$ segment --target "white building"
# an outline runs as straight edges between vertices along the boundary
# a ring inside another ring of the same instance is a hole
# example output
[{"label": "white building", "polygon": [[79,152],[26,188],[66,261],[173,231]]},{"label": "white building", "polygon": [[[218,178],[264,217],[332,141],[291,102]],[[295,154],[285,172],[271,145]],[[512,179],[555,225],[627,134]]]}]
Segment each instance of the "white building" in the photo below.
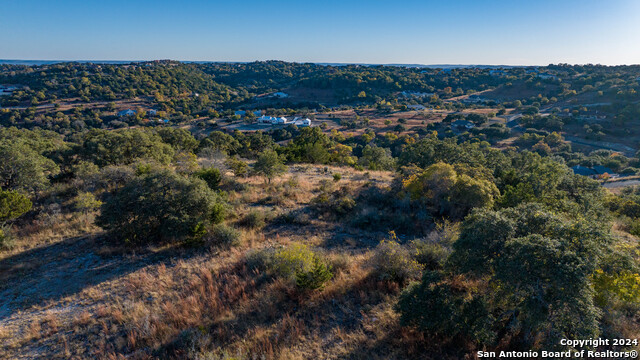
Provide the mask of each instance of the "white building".
[{"label": "white building", "polygon": [[136,113],[135,111],[130,109],[126,109],[126,110],[119,111],[117,115],[120,117],[131,116],[135,115]]},{"label": "white building", "polygon": [[307,118],[304,119],[298,120],[297,120],[293,123],[297,126],[300,127],[307,127],[311,126],[311,120]]},{"label": "white building", "polygon": [[434,93],[421,92],[415,91],[402,91],[401,94],[402,96],[407,97],[421,97],[419,98],[425,97],[429,97],[434,95]]},{"label": "white building", "polygon": [[551,79],[556,80],[557,78],[556,76],[551,74],[545,73],[539,73],[538,76],[539,78],[544,79]]},{"label": "white building", "polygon": [[273,123],[274,117],[264,115],[257,119],[258,124],[269,124],[269,125]]}]

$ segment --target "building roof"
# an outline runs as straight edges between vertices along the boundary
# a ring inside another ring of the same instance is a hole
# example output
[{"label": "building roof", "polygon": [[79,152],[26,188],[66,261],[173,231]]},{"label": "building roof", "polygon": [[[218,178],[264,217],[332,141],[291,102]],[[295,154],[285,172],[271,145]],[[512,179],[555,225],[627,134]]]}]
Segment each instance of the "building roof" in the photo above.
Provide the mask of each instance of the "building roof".
[{"label": "building roof", "polygon": [[598,174],[596,172],[596,171],[590,168],[579,165],[577,165],[571,168],[573,170],[574,174],[586,176],[590,176]]},{"label": "building roof", "polygon": [[612,169],[599,165],[597,165],[593,167],[593,169],[597,174],[601,175],[606,173],[609,174],[614,174],[614,172]]},{"label": "building roof", "polygon": [[458,127],[464,127],[471,128],[475,127],[475,124],[467,120],[457,120],[453,122],[452,125]]}]

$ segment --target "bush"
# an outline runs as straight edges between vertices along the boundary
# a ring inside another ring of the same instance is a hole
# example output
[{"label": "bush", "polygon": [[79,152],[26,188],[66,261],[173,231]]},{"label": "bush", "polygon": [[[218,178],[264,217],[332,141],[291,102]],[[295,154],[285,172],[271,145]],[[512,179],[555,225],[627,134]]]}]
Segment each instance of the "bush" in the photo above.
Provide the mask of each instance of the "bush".
[{"label": "bush", "polygon": [[209,187],[213,190],[218,190],[220,184],[222,179],[222,176],[220,170],[216,168],[208,168],[200,170],[193,174],[197,177],[200,178],[206,182]]},{"label": "bush", "polygon": [[203,180],[195,178],[187,178],[168,170],[160,170],[133,179],[113,195],[107,198],[102,207],[102,211],[96,223],[128,243],[135,244],[176,240],[181,241],[201,235],[202,229],[212,223],[220,220],[225,207],[221,200],[206,184]]},{"label": "bush", "polygon": [[313,258],[313,264],[310,270],[306,272],[296,272],[296,286],[301,289],[306,290],[314,290],[323,288],[326,282],[328,282],[333,276],[330,265],[327,264],[316,256]]},{"label": "bush", "polygon": [[12,233],[11,232],[10,228],[7,226],[3,226],[1,227],[0,228],[0,250],[9,249],[10,249],[14,246],[15,240]]},{"label": "bush", "polygon": [[342,176],[340,173],[335,173],[334,172],[333,177],[334,182],[337,182],[341,180]]},{"label": "bush", "polygon": [[392,240],[382,240],[375,250],[371,262],[375,273],[383,280],[388,280],[403,283],[407,281],[419,278],[422,270],[423,266],[415,260],[408,249],[395,241],[395,235],[392,233]]},{"label": "bush", "polygon": [[272,264],[273,270],[276,274],[294,281],[297,287],[304,290],[313,290],[322,288],[326,282],[330,280],[333,276],[331,266],[326,263],[323,259],[305,245],[296,243],[289,246],[276,252]]},{"label": "bush", "polygon": [[245,261],[248,268],[252,269],[256,269],[262,271],[267,271],[273,268],[273,266],[275,255],[275,249],[271,248],[266,248],[264,249],[258,249],[260,250],[253,249],[248,251],[245,257]]},{"label": "bush", "polygon": [[223,224],[218,224],[211,229],[210,240],[214,245],[235,246],[240,244],[242,240],[242,232],[230,226]]},{"label": "bush", "polygon": [[420,283],[414,283],[403,291],[396,306],[396,310],[400,313],[400,323],[404,326],[413,326],[431,336],[445,336],[451,338],[459,336],[481,343],[489,343],[494,339],[495,335],[491,328],[493,318],[483,298],[470,296],[470,292],[465,289],[460,289],[444,282],[441,276],[437,273],[426,271]]},{"label": "bush", "polygon": [[240,225],[250,229],[254,229],[261,228],[265,225],[266,217],[264,213],[256,210],[251,210],[239,223]]},{"label": "bush", "polygon": [[275,273],[283,277],[290,278],[294,278],[297,272],[305,272],[310,271],[315,254],[305,244],[294,243],[288,247],[277,251],[274,257],[273,269]]},{"label": "bush", "polygon": [[425,268],[433,270],[442,268],[448,256],[451,252],[451,248],[445,246],[441,244],[427,241],[424,239],[420,239],[412,242],[412,246],[414,247],[416,255],[416,261],[425,267]]}]

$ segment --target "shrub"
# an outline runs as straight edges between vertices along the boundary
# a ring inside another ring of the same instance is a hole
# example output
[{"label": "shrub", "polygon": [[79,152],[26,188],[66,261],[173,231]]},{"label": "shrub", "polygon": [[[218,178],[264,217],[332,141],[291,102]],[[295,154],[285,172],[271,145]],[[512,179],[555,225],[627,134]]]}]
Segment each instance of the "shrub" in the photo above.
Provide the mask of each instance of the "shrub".
[{"label": "shrub", "polygon": [[451,248],[445,246],[441,244],[430,242],[424,239],[420,239],[412,242],[412,246],[414,247],[416,255],[416,261],[428,269],[438,269],[443,266],[448,256],[451,252]]},{"label": "shrub", "polygon": [[201,179],[184,177],[168,170],[161,170],[152,172],[132,180],[104,202],[101,214],[96,221],[98,225],[108,230],[125,242],[135,244],[172,240],[183,241],[195,235],[210,223],[220,220],[221,214],[224,208],[222,201]]},{"label": "shrub", "polygon": [[258,249],[260,250],[253,249],[249,250],[245,256],[245,261],[248,268],[252,269],[256,269],[262,271],[266,271],[274,267],[273,266],[275,255],[275,249],[271,248],[266,248],[264,249]]},{"label": "shrub", "polygon": [[0,250],[6,249],[10,249],[14,246],[15,240],[9,226],[4,226],[0,227]]},{"label": "shrub", "polygon": [[482,343],[489,343],[496,337],[491,328],[493,318],[483,298],[469,296],[469,292],[465,289],[457,289],[443,281],[442,277],[438,273],[430,272],[425,272],[421,283],[414,283],[403,291],[396,306],[396,310],[400,313],[400,324],[413,326],[431,336],[443,336],[452,337],[461,336]]},{"label": "shrub", "polygon": [[245,227],[252,229],[262,228],[265,224],[266,217],[264,213],[260,211],[256,210],[252,210],[238,223]]},{"label": "shrub", "polygon": [[274,258],[274,270],[278,275],[289,278],[294,278],[297,272],[306,272],[311,270],[312,263],[315,255],[309,247],[303,244],[295,243],[288,247],[277,251]]},{"label": "shrub", "polygon": [[341,180],[342,176],[340,173],[335,173],[334,172],[333,177],[334,182],[337,182]]},{"label": "shrub", "polygon": [[296,243],[289,246],[276,252],[272,262],[273,271],[281,276],[295,281],[297,287],[304,290],[313,290],[322,288],[326,282],[330,280],[333,276],[331,266],[307,246],[303,244]]},{"label": "shrub", "polygon": [[220,170],[214,167],[200,170],[193,175],[205,181],[209,187],[213,190],[218,190],[220,184],[222,179],[222,176]]},{"label": "shrub", "polygon": [[314,256],[312,265],[310,270],[306,272],[296,272],[296,286],[304,290],[314,290],[323,288],[326,282],[328,282],[333,276],[330,265],[327,264],[316,256]]},{"label": "shrub", "polygon": [[27,212],[32,209],[32,203],[28,197],[16,191],[6,191],[0,189],[0,226],[4,225],[8,222],[18,218]]},{"label": "shrub", "polygon": [[371,262],[375,273],[383,280],[388,280],[403,283],[410,280],[419,278],[422,270],[423,266],[416,261],[408,249],[395,241],[395,235],[392,233],[392,240],[382,240],[375,250]]},{"label": "shrub", "polygon": [[238,230],[230,226],[223,224],[219,224],[214,226],[211,232],[210,240],[217,245],[232,246],[236,246],[240,244],[242,239],[242,233]]}]

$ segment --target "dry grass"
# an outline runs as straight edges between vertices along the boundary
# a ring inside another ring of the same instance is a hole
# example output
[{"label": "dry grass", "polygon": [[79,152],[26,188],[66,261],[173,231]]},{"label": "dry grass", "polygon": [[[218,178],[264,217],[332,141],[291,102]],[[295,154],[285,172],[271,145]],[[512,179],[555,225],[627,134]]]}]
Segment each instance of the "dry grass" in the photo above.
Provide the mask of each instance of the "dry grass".
[{"label": "dry grass", "polygon": [[[366,264],[372,252],[345,240],[343,245],[324,249],[323,253],[334,267],[335,276],[322,291],[301,292],[290,282],[246,266],[248,251],[300,242],[321,248],[337,232],[350,233],[337,224],[311,218],[307,225],[281,225],[242,229],[244,242],[236,247],[189,250],[167,247],[127,253],[104,245],[90,243],[77,246],[91,246],[88,258],[92,267],[112,269],[113,275],[42,303],[20,308],[9,318],[0,318],[0,358],[102,358],[106,359],[189,358],[254,358],[277,359],[346,358],[403,358],[412,354],[419,358],[420,340],[402,330],[392,306],[400,290],[396,284],[378,281]],[[236,221],[253,210],[278,213],[307,207],[317,194],[321,180],[331,180],[334,172],[342,173],[342,178],[335,188],[346,186],[353,189],[370,182],[389,184],[392,175],[384,172],[361,172],[345,168],[317,166],[295,166],[287,174],[269,184],[260,178],[237,179],[248,189],[230,194],[229,198],[237,213]],[[31,241],[41,246],[47,245],[47,236],[57,239],[97,232],[95,228],[82,227],[83,220],[69,217],[65,225],[27,229],[19,241],[23,244],[10,255],[19,254],[30,247],[26,243]],[[27,274],[39,269],[26,265],[19,270]],[[63,267],[76,276],[81,269]],[[362,231],[355,236],[370,236]]]}]

